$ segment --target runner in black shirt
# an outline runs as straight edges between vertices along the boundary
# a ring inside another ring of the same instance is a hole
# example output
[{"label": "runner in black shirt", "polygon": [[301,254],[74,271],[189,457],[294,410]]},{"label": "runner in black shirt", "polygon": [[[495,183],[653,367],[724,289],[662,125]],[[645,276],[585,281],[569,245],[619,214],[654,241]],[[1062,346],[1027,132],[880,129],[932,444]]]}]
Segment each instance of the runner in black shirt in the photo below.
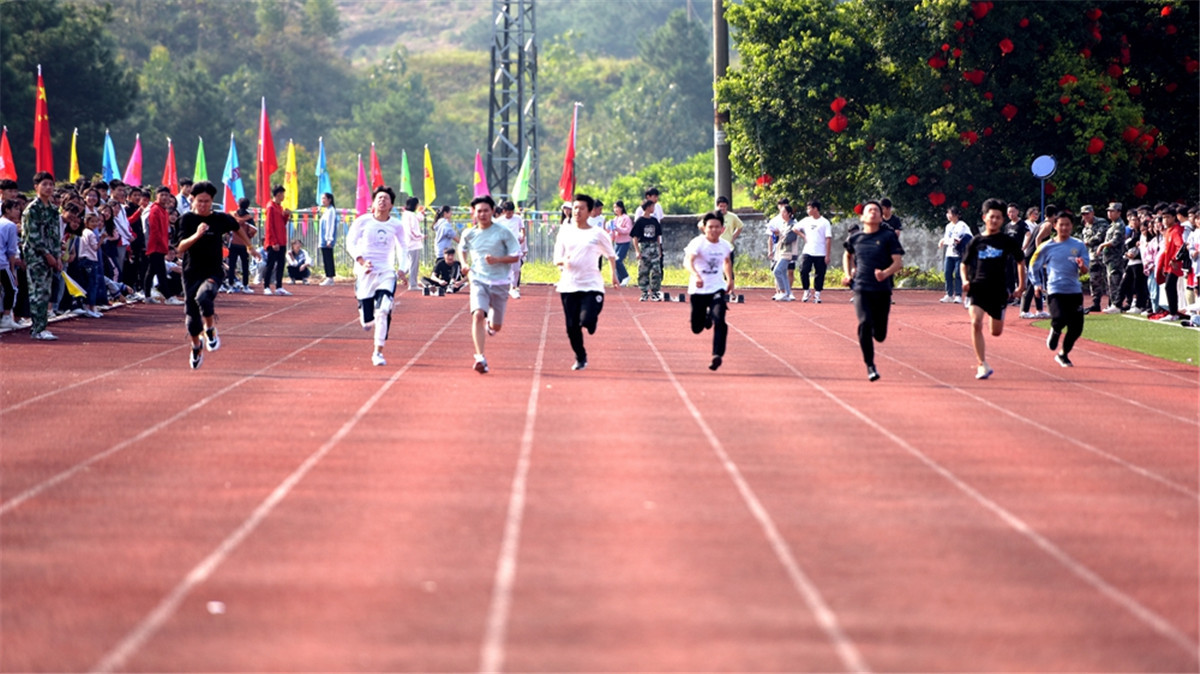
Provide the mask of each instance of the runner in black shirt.
[{"label": "runner in black shirt", "polygon": [[875,366],[873,340],[881,343],[886,339],[891,302],[892,276],[902,268],[903,249],[895,232],[881,228],[882,209],[878,201],[870,201],[865,204],[861,218],[862,230],[850,235],[846,241],[843,259],[844,276],[843,283],[851,286],[858,320],[858,336],[869,381],[877,381],[880,377]]},{"label": "runner in black shirt", "polygon": [[[1002,232],[1005,204],[997,199],[987,199],[983,205],[984,233],[970,241],[961,263],[965,304],[969,312],[972,328],[972,342],[977,359],[976,379],[986,379],[994,372],[985,359],[985,344],[983,330],[984,315],[988,315],[992,336],[1002,335],[1005,311],[1010,299],[1021,296],[1025,289],[1026,269],[1020,242]],[[1017,272],[1017,287],[1015,292],[1010,292],[1006,280],[1009,264],[1015,264]]]},{"label": "runner in black shirt", "polygon": [[[181,240],[176,250],[183,255],[183,274],[187,328],[191,342],[190,367],[195,370],[202,364],[204,347],[213,352],[219,348],[220,341],[215,329],[214,304],[224,273],[222,267],[223,245],[222,236],[232,232],[233,240],[253,250],[250,238],[239,223],[229,214],[212,212],[213,198],[218,190],[209,181],[200,181],[193,186],[192,211],[182,217],[180,223]],[[200,334],[206,332],[206,339],[202,347]],[[260,260],[260,256],[255,250],[254,257]]]}]

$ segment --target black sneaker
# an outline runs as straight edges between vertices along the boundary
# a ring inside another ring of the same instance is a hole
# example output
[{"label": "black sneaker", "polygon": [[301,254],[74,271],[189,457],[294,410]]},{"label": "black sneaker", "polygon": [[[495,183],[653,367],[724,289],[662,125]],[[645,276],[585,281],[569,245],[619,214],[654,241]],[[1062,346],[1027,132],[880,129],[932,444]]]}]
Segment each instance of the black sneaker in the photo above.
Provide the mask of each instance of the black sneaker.
[{"label": "black sneaker", "polygon": [[1062,367],[1066,368],[1073,367],[1073,363],[1069,359],[1066,354],[1059,353],[1055,356],[1054,360]]},{"label": "black sneaker", "polygon": [[587,366],[587,361],[583,360],[576,360],[570,369],[573,371],[584,370]]},{"label": "black sneaker", "polygon": [[880,375],[874,366],[868,366],[867,368],[868,380],[872,382],[876,381],[880,379]]},{"label": "black sneaker", "polygon": [[713,356],[712,362],[710,363],[709,370],[716,371],[722,364],[723,360],[721,356]]},{"label": "black sneaker", "polygon": [[192,348],[189,361],[190,367],[194,370],[199,368],[203,361],[203,348],[198,346]]},{"label": "black sneaker", "polygon": [[1046,342],[1048,349],[1053,351],[1057,349],[1059,343],[1060,333],[1051,329]]}]

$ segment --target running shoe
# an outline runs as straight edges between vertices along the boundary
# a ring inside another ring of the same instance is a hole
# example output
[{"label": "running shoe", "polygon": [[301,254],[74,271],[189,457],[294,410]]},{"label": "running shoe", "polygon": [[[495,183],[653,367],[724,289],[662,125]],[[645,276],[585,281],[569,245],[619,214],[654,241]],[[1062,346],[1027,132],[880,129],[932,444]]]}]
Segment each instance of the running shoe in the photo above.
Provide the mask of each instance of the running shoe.
[{"label": "running shoe", "polygon": [[963,300],[962,296],[955,296],[953,299],[953,303],[960,304],[964,301]]},{"label": "running shoe", "polygon": [[784,295],[781,301],[788,302],[796,301],[795,300],[796,298],[791,294],[786,294],[788,295]]},{"label": "running shoe", "polygon": [[587,360],[576,360],[570,369],[573,371],[584,370],[587,366]]},{"label": "running shoe", "polygon": [[649,294],[645,292],[643,292],[640,297],[639,301],[641,302],[645,302],[649,300]]},{"label": "running shoe", "polygon": [[953,301],[953,297],[947,294],[942,297],[939,301],[941,303],[952,303]]},{"label": "running shoe", "polygon": [[1031,312],[1022,312],[1019,314],[1019,318],[1024,319],[1032,319],[1036,316]]},{"label": "running shoe", "polygon": [[809,302],[811,298],[809,290],[805,290],[802,296],[801,301],[802,302]]},{"label": "running shoe", "polygon": [[1110,305],[1100,313],[1111,314],[1117,314],[1121,313],[1120,308],[1114,305]]},{"label": "running shoe", "polygon": [[1059,352],[1061,353],[1056,354],[1054,358],[1055,362],[1059,364],[1062,367],[1066,368],[1073,367],[1073,363],[1069,359],[1066,354]]},{"label": "running shoe", "polygon": [[16,320],[11,317],[7,315],[2,316],[4,317],[0,317],[0,329],[5,329],[9,330],[18,329],[19,326]]},{"label": "running shoe", "polygon": [[334,279],[332,278],[328,278],[328,277],[322,281],[319,285],[324,286],[330,286],[334,285]]},{"label": "running shoe", "polygon": [[868,381],[872,382],[876,381],[880,379],[880,375],[875,367],[876,366],[867,366]]},{"label": "running shoe", "polygon": [[97,311],[93,310],[87,310],[85,315],[91,318],[99,318],[103,317],[103,314]]},{"label": "running shoe", "polygon": [[31,338],[35,340],[42,341],[56,341],[58,338],[47,330],[44,330],[39,332],[33,333],[31,334]]},{"label": "running shoe", "polygon": [[1047,341],[1047,346],[1049,350],[1056,350],[1058,346],[1060,337],[1060,333],[1056,331],[1051,330],[1048,336]]},{"label": "running shoe", "polygon": [[203,349],[199,346],[194,346],[191,350],[189,361],[190,367],[194,370],[199,368],[203,361]]},{"label": "running shoe", "polygon": [[382,353],[378,352],[373,352],[371,359],[373,366],[381,366],[386,365],[386,361]]},{"label": "running shoe", "polygon": [[291,296],[292,294],[291,292],[286,290],[287,289],[279,288],[275,292],[276,295]]},{"label": "running shoe", "polygon": [[176,297],[171,297],[166,299],[164,303],[167,305],[171,305],[176,306],[185,304],[185,302]]},{"label": "running shoe", "polygon": [[515,299],[519,299],[521,296],[519,289],[514,287],[510,289],[509,294],[510,298]]},{"label": "running shoe", "polygon": [[475,361],[473,365],[473,369],[477,372],[481,374],[486,374],[489,370],[488,364],[485,358],[481,356],[477,356]]},{"label": "running shoe", "polygon": [[661,302],[664,300],[663,296],[661,292],[656,292],[651,295],[651,301],[656,302]]},{"label": "running shoe", "polygon": [[1048,319],[1051,317],[1049,313],[1045,311],[1039,311],[1034,314],[1034,319]]},{"label": "running shoe", "polygon": [[716,371],[721,365],[723,360],[721,356],[713,356],[712,360],[709,366],[709,370]]},{"label": "running shoe", "polygon": [[978,366],[975,378],[981,380],[989,378],[995,371],[991,368],[985,363]]},{"label": "running shoe", "polygon": [[814,295],[814,302],[818,304],[821,303],[821,291],[816,291]]},{"label": "running shoe", "polygon": [[489,336],[496,336],[496,331],[489,321],[486,325],[486,331]]},{"label": "running shoe", "polygon": [[273,292],[270,287],[264,287],[263,294],[266,295],[271,295],[274,293]]},{"label": "running shoe", "polygon": [[783,293],[775,293],[772,298],[772,301],[780,301],[783,299],[784,295]]},{"label": "running shoe", "polygon": [[220,339],[215,328],[215,327],[206,331],[205,348],[210,352],[218,350],[221,344]]}]

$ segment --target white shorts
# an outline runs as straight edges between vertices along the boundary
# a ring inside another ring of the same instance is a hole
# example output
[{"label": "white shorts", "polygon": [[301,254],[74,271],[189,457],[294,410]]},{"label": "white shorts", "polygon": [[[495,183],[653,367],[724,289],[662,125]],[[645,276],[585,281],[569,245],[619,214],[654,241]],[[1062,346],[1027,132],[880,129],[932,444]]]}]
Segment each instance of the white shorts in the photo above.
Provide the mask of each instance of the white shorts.
[{"label": "white shorts", "polygon": [[470,288],[470,312],[483,311],[489,315],[491,324],[496,327],[503,324],[510,288],[510,284],[493,285],[472,280],[469,284]]},{"label": "white shorts", "polygon": [[356,266],[355,296],[360,300],[374,298],[377,291],[382,290],[395,294],[397,277],[395,271],[391,269],[382,269],[376,268],[369,272],[362,268]]}]

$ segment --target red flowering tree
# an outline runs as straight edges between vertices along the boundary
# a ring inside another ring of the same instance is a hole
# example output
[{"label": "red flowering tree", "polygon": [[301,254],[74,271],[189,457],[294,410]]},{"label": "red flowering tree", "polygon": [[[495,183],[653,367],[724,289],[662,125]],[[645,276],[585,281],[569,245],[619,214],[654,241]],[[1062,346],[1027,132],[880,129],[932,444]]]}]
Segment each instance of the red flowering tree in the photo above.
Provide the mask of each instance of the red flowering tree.
[{"label": "red flowering tree", "polygon": [[[808,199],[810,194],[844,210],[870,196],[889,195],[904,213],[928,215],[928,223],[942,223],[931,194],[975,208],[990,195],[1027,204],[1036,202],[1038,185],[1028,169],[1034,157],[1048,153],[1058,159],[1054,201],[1068,206],[1117,200],[1197,199],[1200,82],[1196,4],[1180,2],[1073,2],[928,0],[917,5],[881,0],[841,3],[834,0],[750,0],[730,5],[727,16],[734,27],[742,62],[718,88],[719,101],[728,109],[736,170],[756,176],[768,168],[778,181],[760,195],[766,203],[781,195]],[[829,102],[838,96],[847,98],[845,128],[831,131]]]}]

